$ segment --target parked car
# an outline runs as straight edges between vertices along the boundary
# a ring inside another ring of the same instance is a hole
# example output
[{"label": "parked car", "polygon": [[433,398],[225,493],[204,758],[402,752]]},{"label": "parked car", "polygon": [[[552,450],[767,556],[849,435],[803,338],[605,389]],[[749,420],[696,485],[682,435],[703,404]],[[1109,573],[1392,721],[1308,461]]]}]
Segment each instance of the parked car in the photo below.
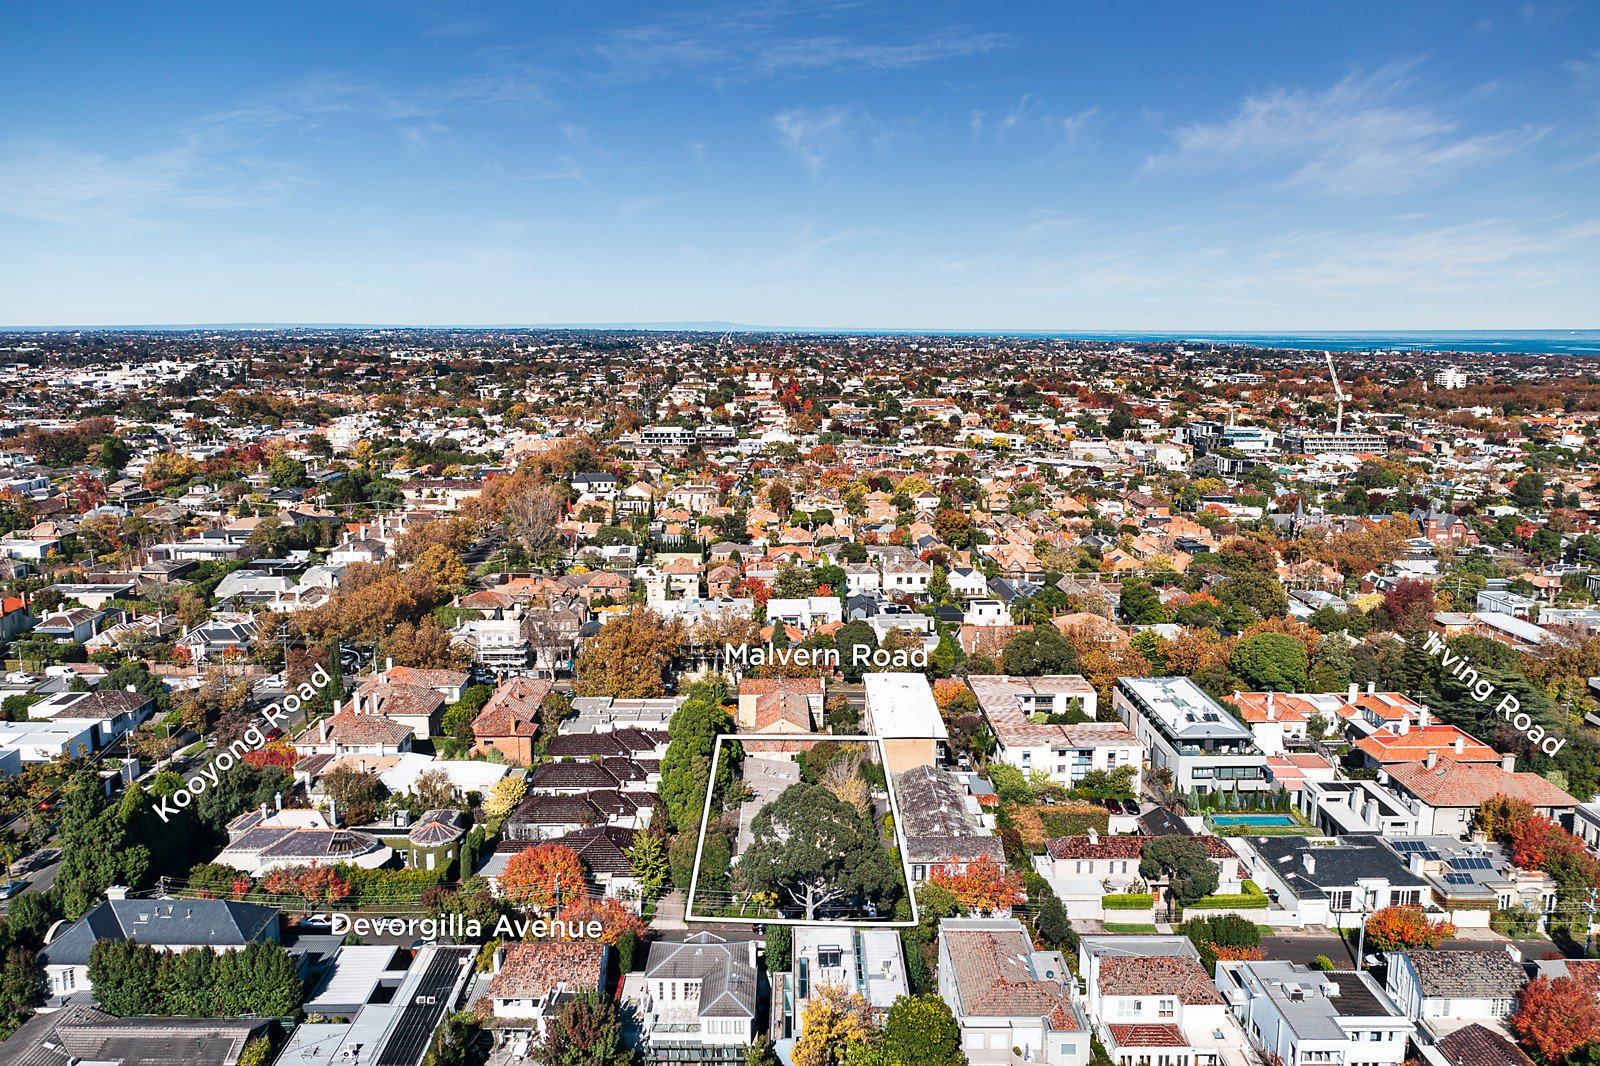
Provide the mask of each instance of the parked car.
[{"label": "parked car", "polygon": [[6,900],[15,896],[28,887],[29,882],[21,879],[12,879],[0,885],[0,900]]}]

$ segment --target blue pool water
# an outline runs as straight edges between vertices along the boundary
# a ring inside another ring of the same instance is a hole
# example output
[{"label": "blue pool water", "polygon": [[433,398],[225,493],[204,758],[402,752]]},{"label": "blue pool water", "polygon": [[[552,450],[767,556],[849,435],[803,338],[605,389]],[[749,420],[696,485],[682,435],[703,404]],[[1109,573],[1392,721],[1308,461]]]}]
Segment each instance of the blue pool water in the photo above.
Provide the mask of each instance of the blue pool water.
[{"label": "blue pool water", "polygon": [[1292,826],[1297,824],[1293,818],[1286,815],[1272,814],[1218,814],[1211,817],[1213,824],[1220,826]]}]

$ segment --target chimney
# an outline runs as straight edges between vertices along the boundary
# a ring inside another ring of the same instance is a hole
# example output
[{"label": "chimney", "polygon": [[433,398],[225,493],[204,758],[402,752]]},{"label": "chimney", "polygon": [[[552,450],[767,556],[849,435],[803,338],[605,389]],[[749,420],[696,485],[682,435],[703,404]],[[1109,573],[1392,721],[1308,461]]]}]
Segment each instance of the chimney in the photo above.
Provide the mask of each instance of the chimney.
[{"label": "chimney", "polygon": [[386,657],[386,672],[394,670],[394,662],[392,657]]},{"label": "chimney", "polygon": [[1418,718],[1418,729],[1426,729],[1429,725],[1429,714],[1428,710],[1425,706],[1419,705]]},{"label": "chimney", "polygon": [[283,799],[281,791],[276,793],[274,798],[276,810],[281,811],[283,808]]},{"label": "chimney", "polygon": [[268,804],[264,801],[259,804],[259,810],[260,816],[263,821],[268,817]]},{"label": "chimney", "polygon": [[126,900],[128,893],[128,887],[119,885],[108,886],[105,892],[107,900]]},{"label": "chimney", "polygon": [[1460,755],[1464,753],[1465,743],[1465,735],[1458,733],[1453,742],[1455,754]]},{"label": "chimney", "polygon": [[1099,841],[1099,835],[1097,829],[1091,825],[1088,829],[1088,835],[1090,846],[1097,846]]},{"label": "chimney", "polygon": [[1430,749],[1427,753],[1425,760],[1425,768],[1430,770],[1436,767],[1438,759],[1438,752]]},{"label": "chimney", "polygon": [[1274,693],[1268,692],[1266,698],[1266,716],[1268,721],[1272,721],[1276,720],[1276,713],[1274,699]]},{"label": "chimney", "polygon": [[1398,721],[1398,735],[1405,736],[1409,734],[1411,723],[1411,719],[1409,715],[1403,715]]},{"label": "chimney", "polygon": [[1348,701],[1353,703],[1358,697],[1359,691],[1359,687],[1357,683],[1351,682],[1348,688]]},{"label": "chimney", "polygon": [[1375,694],[1375,682],[1370,681],[1367,683],[1366,694],[1370,696]]},{"label": "chimney", "polygon": [[1309,850],[1302,852],[1302,863],[1307,874],[1314,874],[1316,869],[1316,860]]},{"label": "chimney", "polygon": [[1502,755],[1500,764],[1503,771],[1507,773],[1511,773],[1515,772],[1516,755],[1513,752]]},{"label": "chimney", "polygon": [[328,727],[329,719],[321,719],[320,726],[320,743],[326,743],[328,739]]}]

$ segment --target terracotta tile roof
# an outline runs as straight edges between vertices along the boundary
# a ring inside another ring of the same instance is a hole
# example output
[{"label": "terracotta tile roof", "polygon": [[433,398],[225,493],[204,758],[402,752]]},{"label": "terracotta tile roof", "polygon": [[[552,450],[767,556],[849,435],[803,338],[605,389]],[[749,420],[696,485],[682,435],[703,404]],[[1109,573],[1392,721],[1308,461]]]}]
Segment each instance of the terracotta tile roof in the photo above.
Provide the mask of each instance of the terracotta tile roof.
[{"label": "terracotta tile roof", "polygon": [[593,942],[569,942],[538,941],[515,943],[506,946],[501,964],[490,985],[490,997],[504,999],[544,999],[555,991],[599,990],[603,980],[606,957],[606,944]]},{"label": "terracotta tile roof", "polygon": [[1133,1024],[1113,1024],[1109,1027],[1116,1048],[1174,1047],[1187,1047],[1189,1044],[1176,1024],[1137,1023]]},{"label": "terracotta tile roof", "polygon": [[431,715],[443,707],[444,697],[432,688],[416,684],[368,680],[358,691],[362,712],[390,716],[424,716]]},{"label": "terracotta tile roof", "polygon": [[[1248,723],[1262,723],[1274,720],[1284,722],[1307,722],[1311,716],[1320,712],[1312,701],[1291,693],[1242,692],[1234,694],[1233,703],[1239,708],[1242,719]],[[1268,707],[1270,697],[1272,713],[1269,718]]]},{"label": "terracotta tile roof", "polygon": [[1386,767],[1392,781],[1433,807],[1474,807],[1501,794],[1522,800],[1536,807],[1575,807],[1579,803],[1575,798],[1536,774],[1524,772],[1507,773],[1496,763],[1464,763],[1442,760],[1431,770],[1422,762],[1401,763]]},{"label": "terracotta tile roof", "polygon": [[[1060,837],[1047,840],[1046,847],[1049,854],[1054,859],[1141,859],[1144,846],[1156,838],[1139,835],[1101,836],[1093,842],[1089,836]],[[1236,854],[1219,838],[1212,836],[1197,836],[1208,856],[1214,859],[1237,859]]]},{"label": "terracotta tile roof", "polygon": [[1025,1016],[1050,1017],[1054,1028],[1065,1029],[1076,1025],[1065,990],[1061,986],[1037,980],[1023,958],[1034,950],[1028,938],[1020,932],[1003,930],[946,930],[941,935],[949,944],[955,979],[960,989],[964,1011],[969,1016]]},{"label": "terracotta tile roof", "polygon": [[336,744],[346,746],[398,745],[414,734],[411,727],[379,715],[359,713],[346,709],[325,720],[327,731],[327,741],[321,740],[323,722],[314,723],[294,738],[294,745]]},{"label": "terracotta tile roof", "polygon": [[1439,1040],[1435,1048],[1451,1066],[1534,1066],[1534,1061],[1503,1036],[1478,1023],[1471,1023]]},{"label": "terracotta tile roof", "polygon": [[[1436,752],[1440,758],[1463,763],[1497,763],[1501,757],[1495,749],[1452,725],[1435,725],[1424,728],[1413,728],[1403,735],[1382,729],[1356,742],[1355,747],[1381,764],[1424,761],[1429,752]],[[1462,750],[1458,752],[1456,746],[1459,740]]]},{"label": "terracotta tile roof", "polygon": [[478,737],[534,737],[538,731],[537,711],[540,704],[551,689],[551,682],[521,677],[499,686],[472,723],[473,734]]},{"label": "terracotta tile roof", "polygon": [[432,688],[465,686],[469,680],[469,675],[462,671],[442,669],[426,669],[403,666],[398,666],[387,669],[383,675],[392,684],[406,684]]},{"label": "terracotta tile roof", "polygon": [[1101,960],[1098,979],[1101,996],[1173,995],[1187,1005],[1222,1005],[1224,1001],[1198,960],[1185,957],[1157,956],[1107,956]]},{"label": "terracotta tile roof", "polygon": [[1415,719],[1425,708],[1419,703],[1400,693],[1374,693],[1362,693],[1354,702],[1348,704],[1351,711],[1370,711],[1375,717],[1386,720],[1396,720],[1409,716]]}]

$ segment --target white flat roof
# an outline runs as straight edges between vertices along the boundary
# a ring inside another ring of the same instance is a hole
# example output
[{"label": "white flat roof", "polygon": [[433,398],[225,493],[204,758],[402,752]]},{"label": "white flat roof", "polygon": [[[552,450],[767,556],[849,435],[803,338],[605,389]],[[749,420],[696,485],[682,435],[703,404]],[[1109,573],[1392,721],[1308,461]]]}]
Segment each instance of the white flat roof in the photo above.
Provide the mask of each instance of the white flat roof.
[{"label": "white flat roof", "polygon": [[886,739],[907,738],[946,739],[949,735],[926,677],[917,673],[882,672],[864,674],[866,704],[872,734]]}]

